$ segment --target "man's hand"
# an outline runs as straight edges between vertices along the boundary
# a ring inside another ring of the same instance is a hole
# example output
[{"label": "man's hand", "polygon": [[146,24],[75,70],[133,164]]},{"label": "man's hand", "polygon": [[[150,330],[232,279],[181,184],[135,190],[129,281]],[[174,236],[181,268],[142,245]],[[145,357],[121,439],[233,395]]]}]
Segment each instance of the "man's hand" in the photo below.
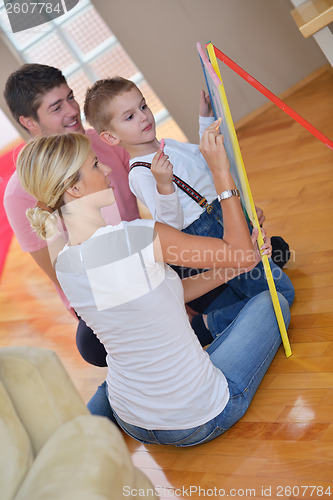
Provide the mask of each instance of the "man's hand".
[{"label": "man's hand", "polygon": [[155,155],[152,162],[151,167],[151,171],[156,181],[157,189],[160,194],[165,195],[171,194],[174,192],[174,188],[172,180],[173,178],[173,167],[168,158],[163,152],[160,148]]},{"label": "man's hand", "polygon": [[213,112],[210,99],[209,94],[206,94],[204,90],[201,90],[200,97],[199,111],[199,115],[203,117],[208,117],[213,116]]}]

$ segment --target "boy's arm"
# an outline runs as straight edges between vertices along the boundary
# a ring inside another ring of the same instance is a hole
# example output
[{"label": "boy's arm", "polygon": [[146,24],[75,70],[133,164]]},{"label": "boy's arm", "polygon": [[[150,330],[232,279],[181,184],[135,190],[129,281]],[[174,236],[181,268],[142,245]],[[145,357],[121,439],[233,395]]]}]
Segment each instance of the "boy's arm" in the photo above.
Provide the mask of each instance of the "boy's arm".
[{"label": "boy's arm", "polygon": [[[160,194],[157,189],[154,176],[148,168],[138,166],[133,168],[130,172],[129,177],[129,185],[132,192],[149,210],[154,220],[160,222],[164,223],[180,230],[183,229],[184,221],[184,217],[182,208],[176,190],[169,194]],[[157,152],[158,156],[161,152]]]},{"label": "boy's arm", "polygon": [[161,195],[168,195],[172,194],[175,190],[173,183],[173,167],[169,160],[169,156],[165,155],[163,150],[164,146],[164,139],[162,139],[160,147],[158,152],[153,159],[151,166],[151,171],[155,179],[157,192]]},{"label": "boy's arm", "polygon": [[199,116],[199,136],[200,140],[201,140],[204,130],[214,122],[214,117],[208,116],[210,117],[207,117]]},{"label": "boy's arm", "polygon": [[209,94],[206,94],[204,90],[201,90],[200,94],[199,113],[199,133],[200,141],[203,134],[204,130],[214,122],[214,117],[210,99]]}]

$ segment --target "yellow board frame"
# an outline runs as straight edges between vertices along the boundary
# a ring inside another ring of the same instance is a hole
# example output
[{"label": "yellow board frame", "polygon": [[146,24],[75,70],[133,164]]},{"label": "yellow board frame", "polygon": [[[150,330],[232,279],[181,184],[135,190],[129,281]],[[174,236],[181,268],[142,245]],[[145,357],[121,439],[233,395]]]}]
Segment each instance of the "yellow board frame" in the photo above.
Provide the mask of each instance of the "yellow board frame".
[{"label": "yellow board frame", "polygon": [[[208,43],[206,47],[211,64],[221,83],[218,87],[219,95],[224,115],[227,125],[234,153],[239,177],[241,184],[246,211],[252,222],[254,227],[259,229],[258,241],[259,247],[264,243],[251,192],[244,164],[239,145],[233,122],[224,87],[218,65],[217,59],[214,51],[214,47],[212,43]],[[280,332],[286,356],[289,357],[292,353],[277,293],[268,258],[266,255],[262,255],[262,260],[265,273],[271,297]]]}]

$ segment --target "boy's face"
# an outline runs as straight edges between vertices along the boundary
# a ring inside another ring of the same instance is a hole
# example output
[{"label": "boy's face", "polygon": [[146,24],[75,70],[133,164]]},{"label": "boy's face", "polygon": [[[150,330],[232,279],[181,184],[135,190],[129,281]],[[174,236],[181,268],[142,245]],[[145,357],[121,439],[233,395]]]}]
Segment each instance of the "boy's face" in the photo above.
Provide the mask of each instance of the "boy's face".
[{"label": "boy's face", "polygon": [[84,130],[81,121],[79,104],[75,100],[73,92],[65,82],[59,86],[52,89],[42,96],[40,105],[37,111],[38,121],[32,120],[31,130],[29,127],[29,132],[34,136],[67,133],[71,132],[84,133]]},{"label": "boy's face", "polygon": [[109,105],[109,109],[112,116],[110,123],[110,131],[114,137],[120,140],[120,144],[126,149],[126,146],[131,146],[143,144],[153,141],[156,134],[155,119],[150,109],[147,105],[143,96],[137,88],[132,89],[114,98]]}]

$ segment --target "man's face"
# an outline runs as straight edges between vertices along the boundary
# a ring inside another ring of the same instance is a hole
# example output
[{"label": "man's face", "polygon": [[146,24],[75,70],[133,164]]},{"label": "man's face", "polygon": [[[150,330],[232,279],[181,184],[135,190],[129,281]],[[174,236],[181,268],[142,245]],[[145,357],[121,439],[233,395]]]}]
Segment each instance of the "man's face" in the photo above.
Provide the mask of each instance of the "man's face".
[{"label": "man's face", "polygon": [[65,82],[59,86],[54,88],[42,96],[40,105],[37,111],[38,121],[33,120],[34,127],[29,130],[32,136],[57,134],[73,132],[78,133],[85,133],[81,122],[79,105],[75,100],[73,92]]}]

